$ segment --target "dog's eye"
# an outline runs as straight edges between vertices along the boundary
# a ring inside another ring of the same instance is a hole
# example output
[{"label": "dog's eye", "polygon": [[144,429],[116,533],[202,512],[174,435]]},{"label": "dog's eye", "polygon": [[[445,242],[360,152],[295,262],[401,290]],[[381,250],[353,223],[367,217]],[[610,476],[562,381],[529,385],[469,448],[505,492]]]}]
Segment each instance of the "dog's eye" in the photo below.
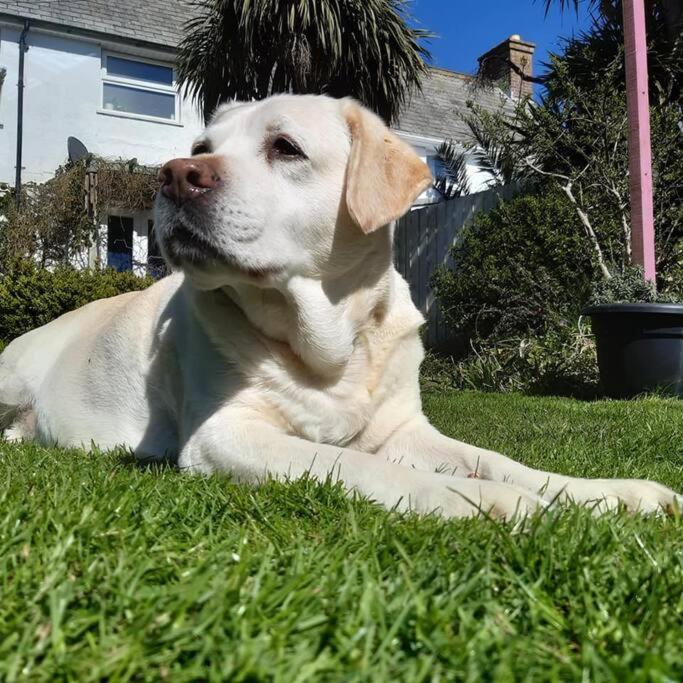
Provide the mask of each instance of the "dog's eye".
[{"label": "dog's eye", "polygon": [[307,158],[301,149],[293,141],[286,137],[282,136],[279,136],[272,141],[272,148],[274,155],[287,159],[302,158]]},{"label": "dog's eye", "polygon": [[210,146],[205,142],[199,142],[192,146],[191,152],[192,156],[203,154],[207,154],[211,153]]}]

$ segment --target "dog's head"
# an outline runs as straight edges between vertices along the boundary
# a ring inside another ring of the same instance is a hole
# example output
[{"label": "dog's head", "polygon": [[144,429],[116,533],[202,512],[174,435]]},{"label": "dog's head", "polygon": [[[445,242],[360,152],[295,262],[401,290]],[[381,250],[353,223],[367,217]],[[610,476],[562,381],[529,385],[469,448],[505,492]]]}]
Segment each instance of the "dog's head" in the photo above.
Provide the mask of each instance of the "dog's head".
[{"label": "dog's head", "polygon": [[166,162],[159,174],[161,186],[156,205],[156,224],[162,250],[169,263],[184,270],[192,282],[201,289],[212,289],[240,281],[269,287],[296,274],[317,278],[362,254],[371,234],[406,212],[414,200],[432,182],[429,170],[409,146],[389,131],[379,118],[350,99],[338,100],[326,97],[278,95],[259,102],[237,103],[220,107],[204,132],[194,143],[191,157]]}]

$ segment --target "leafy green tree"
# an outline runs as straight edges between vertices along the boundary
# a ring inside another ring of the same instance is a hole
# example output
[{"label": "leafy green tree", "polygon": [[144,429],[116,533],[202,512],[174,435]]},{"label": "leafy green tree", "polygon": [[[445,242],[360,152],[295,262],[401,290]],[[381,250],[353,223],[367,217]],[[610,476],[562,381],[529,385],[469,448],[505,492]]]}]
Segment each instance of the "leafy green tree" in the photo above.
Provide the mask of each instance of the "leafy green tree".
[{"label": "leafy green tree", "polygon": [[389,122],[397,116],[401,106],[426,72],[425,59],[429,56],[422,41],[431,34],[407,24],[406,0],[219,0],[194,0],[200,12],[186,25],[187,34],[179,46],[178,69],[180,83],[201,105],[206,119],[220,102],[229,99],[259,99],[274,93],[325,93],[335,97],[354,96]]},{"label": "leafy green tree", "polygon": [[468,111],[460,116],[468,129],[469,144],[457,144],[452,140],[444,141],[436,150],[436,155],[441,163],[442,171],[435,180],[434,185],[446,199],[469,194],[470,188],[466,168],[468,160],[490,176],[489,187],[499,186],[525,179],[529,174],[525,166],[519,162],[515,146],[517,134],[506,113],[487,111],[472,101],[467,102]]},{"label": "leafy green tree", "polygon": [[[540,102],[521,101],[512,118],[483,112],[474,106],[465,119],[471,130],[474,147],[491,168],[492,184],[504,182],[516,175],[548,181],[561,191],[575,212],[584,236],[584,247],[592,256],[598,278],[609,279],[632,266],[628,171],[628,121],[626,105],[621,4],[616,0],[592,3],[598,12],[592,28],[575,39],[566,41],[561,55],[552,55],[548,70],[543,78],[545,87]],[[655,212],[656,249],[660,288],[674,288],[682,272],[683,239],[683,141],[681,133],[683,102],[681,91],[683,39],[670,40],[662,0],[648,3],[651,118]]]}]

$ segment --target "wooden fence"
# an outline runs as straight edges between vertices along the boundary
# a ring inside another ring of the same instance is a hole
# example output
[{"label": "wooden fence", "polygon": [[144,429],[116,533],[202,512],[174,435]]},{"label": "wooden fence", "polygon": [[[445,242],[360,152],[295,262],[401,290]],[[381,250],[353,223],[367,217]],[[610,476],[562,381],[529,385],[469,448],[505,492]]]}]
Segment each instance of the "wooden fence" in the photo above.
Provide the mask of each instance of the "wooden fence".
[{"label": "wooden fence", "polygon": [[430,285],[430,278],[435,268],[442,265],[452,265],[449,252],[452,245],[456,243],[464,227],[470,223],[477,212],[489,212],[503,199],[509,199],[519,190],[514,184],[426,206],[415,208],[397,222],[394,242],[396,268],[408,282],[414,302],[427,320],[424,336],[425,344],[433,348],[443,348],[449,345],[450,335]]}]

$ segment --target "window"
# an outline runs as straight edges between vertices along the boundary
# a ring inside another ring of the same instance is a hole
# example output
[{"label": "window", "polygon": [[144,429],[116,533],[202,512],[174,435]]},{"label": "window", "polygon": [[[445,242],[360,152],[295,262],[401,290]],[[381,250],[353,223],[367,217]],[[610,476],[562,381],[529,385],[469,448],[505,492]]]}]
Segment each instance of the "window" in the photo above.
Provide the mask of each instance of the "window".
[{"label": "window", "polygon": [[109,215],[108,219],[107,242],[107,265],[118,271],[123,271],[132,270],[133,260],[133,217]]},{"label": "window", "polygon": [[154,220],[148,220],[148,246],[147,269],[149,275],[156,279],[163,277],[166,273],[166,268],[164,260],[161,254],[154,227]]},{"label": "window", "polygon": [[178,97],[175,85],[174,71],[171,66],[110,55],[105,55],[103,65],[102,108],[107,111],[173,121],[178,121]]}]

